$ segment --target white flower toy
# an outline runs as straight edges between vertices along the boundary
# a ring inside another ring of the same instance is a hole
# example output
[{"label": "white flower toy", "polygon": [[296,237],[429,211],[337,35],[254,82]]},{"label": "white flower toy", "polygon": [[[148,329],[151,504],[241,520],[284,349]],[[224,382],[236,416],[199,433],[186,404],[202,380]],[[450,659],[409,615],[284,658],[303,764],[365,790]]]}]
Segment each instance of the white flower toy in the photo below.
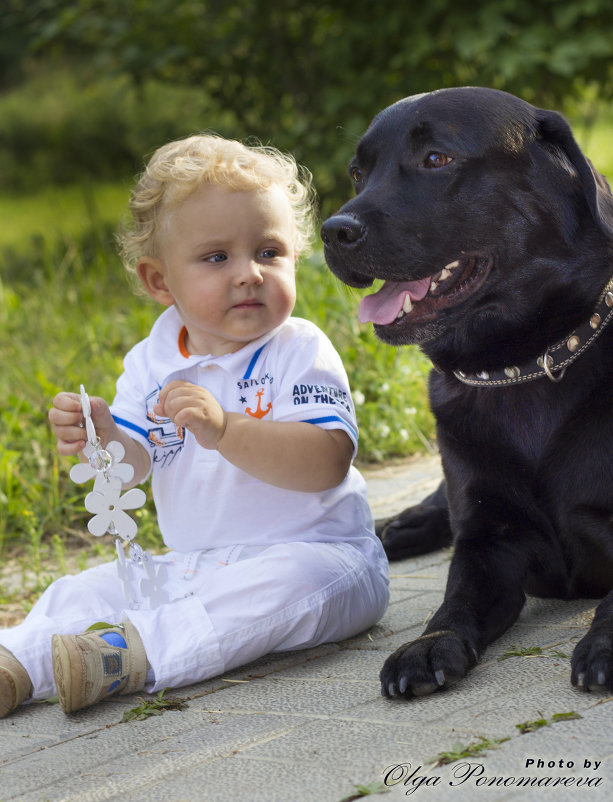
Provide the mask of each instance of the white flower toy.
[{"label": "white flower toy", "polygon": [[85,499],[85,506],[88,511],[96,514],[88,523],[88,530],[95,536],[101,536],[108,532],[119,535],[124,541],[131,541],[137,533],[137,523],[123,510],[140,508],[144,503],[146,499],[144,492],[139,489],[131,489],[121,496],[119,487],[118,489],[112,481],[105,484],[105,489],[101,492],[95,490],[87,495]]},{"label": "white flower toy", "polygon": [[[88,458],[88,462],[75,464],[70,471],[70,478],[78,485],[94,478],[96,479],[94,487],[97,491],[99,485],[107,483],[116,484],[120,489],[123,484],[128,482],[133,478],[134,470],[132,466],[121,462],[125,454],[125,449],[119,442],[113,441],[109,443],[105,449],[94,446],[88,441],[83,451]],[[94,464],[102,466],[97,469]]]},{"label": "white flower toy", "polygon": [[[126,452],[121,443],[113,441],[103,448],[97,435],[91,416],[89,397],[81,384],[81,402],[87,437],[87,442],[83,452],[89,461],[73,466],[70,472],[71,479],[78,484],[95,478],[93,490],[85,498],[85,509],[95,514],[88,523],[88,530],[98,538],[108,533],[115,537],[118,559],[117,566],[127,602],[131,608],[138,609],[141,605],[139,598],[146,602],[151,610],[169,600],[162,586],[166,578],[165,567],[161,565],[156,574],[151,555],[133,542],[137,532],[137,524],[125,511],[139,508],[146,502],[146,495],[142,490],[134,488],[121,495],[122,486],[133,478],[134,473],[133,466],[121,462]],[[126,560],[123,545],[129,542],[130,561]],[[140,585],[140,594],[135,590]],[[140,573],[140,580],[135,574]]]}]

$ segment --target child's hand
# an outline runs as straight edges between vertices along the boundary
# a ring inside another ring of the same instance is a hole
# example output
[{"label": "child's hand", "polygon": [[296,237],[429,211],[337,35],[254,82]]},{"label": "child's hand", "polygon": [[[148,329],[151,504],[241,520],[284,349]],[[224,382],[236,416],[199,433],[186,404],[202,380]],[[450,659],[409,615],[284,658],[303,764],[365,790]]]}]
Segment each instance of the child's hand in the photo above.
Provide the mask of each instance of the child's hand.
[{"label": "child's hand", "polygon": [[209,449],[216,449],[225,431],[227,423],[227,414],[210,392],[204,388],[185,381],[174,380],[168,384],[160,391],[159,404],[155,405],[154,412],[169,418],[176,426],[185,428],[192,432],[200,446]]},{"label": "child's hand", "polygon": [[[75,393],[61,392],[53,400],[53,405],[48,414],[48,418],[57,440],[57,447],[59,454],[66,456],[76,455],[84,448],[87,442],[87,437],[85,428],[79,425],[83,423],[83,418],[80,395]],[[101,398],[90,398],[91,414],[92,421],[103,446],[111,439],[111,434],[116,427],[111,415],[108,404]]]}]

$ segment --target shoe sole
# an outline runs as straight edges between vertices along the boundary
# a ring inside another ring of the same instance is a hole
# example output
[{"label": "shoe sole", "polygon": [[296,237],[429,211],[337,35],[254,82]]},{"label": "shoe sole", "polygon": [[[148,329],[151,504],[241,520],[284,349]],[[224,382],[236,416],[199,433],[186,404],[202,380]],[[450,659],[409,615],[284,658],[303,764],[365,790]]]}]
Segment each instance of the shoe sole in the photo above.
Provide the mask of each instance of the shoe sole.
[{"label": "shoe sole", "polygon": [[52,658],[54,679],[60,704],[64,713],[69,713],[73,711],[72,703],[72,690],[70,658],[68,650],[62,640],[61,636],[56,634],[52,638]]}]

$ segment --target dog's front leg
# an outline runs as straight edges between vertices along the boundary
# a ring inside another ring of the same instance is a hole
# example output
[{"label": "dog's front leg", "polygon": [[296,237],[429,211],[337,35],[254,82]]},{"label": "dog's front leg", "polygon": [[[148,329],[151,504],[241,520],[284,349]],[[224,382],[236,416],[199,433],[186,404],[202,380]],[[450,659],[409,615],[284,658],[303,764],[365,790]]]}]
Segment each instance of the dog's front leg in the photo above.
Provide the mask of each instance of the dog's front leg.
[{"label": "dog's front leg", "polygon": [[458,538],[451,564],[444,602],[432,618],[421,637],[400,647],[386,660],[380,675],[383,695],[388,697],[401,696],[407,698],[425,695],[452,685],[462,678],[476,663],[485,646],[497,638],[517,619],[526,598],[522,589],[522,580],[526,567],[519,551],[492,535],[476,539]]},{"label": "dog's front leg", "polygon": [[444,480],[436,490],[418,504],[408,508],[399,514],[376,522],[376,532],[382,541],[387,556],[390,561],[403,559],[431,552],[452,544],[452,537]]},{"label": "dog's front leg", "polygon": [[613,591],[611,591],[598,606],[590,629],[574,649],[571,662],[572,669],[571,678],[572,684],[586,691],[601,690],[605,689],[613,694]]}]

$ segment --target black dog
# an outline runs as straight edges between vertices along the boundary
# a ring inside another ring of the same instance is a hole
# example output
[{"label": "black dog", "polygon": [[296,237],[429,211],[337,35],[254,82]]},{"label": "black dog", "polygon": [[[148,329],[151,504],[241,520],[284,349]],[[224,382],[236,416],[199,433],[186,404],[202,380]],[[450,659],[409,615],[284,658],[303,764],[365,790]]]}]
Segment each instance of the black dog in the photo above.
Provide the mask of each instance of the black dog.
[{"label": "black dog", "polygon": [[586,690],[613,687],[613,323],[613,199],[606,183],[580,151],[565,120],[558,113],[539,109],[507,93],[481,88],[457,88],[406,98],[379,113],[360,142],[349,170],[358,194],[322,226],[326,257],[331,270],[350,286],[364,288],[383,278],[383,288],[361,301],[360,320],[373,322],[378,336],[391,345],[417,343],[433,362],[430,391],[446,483],[424,506],[404,514],[397,526],[395,547],[401,552],[403,538],[417,532],[417,540],[439,528],[444,543],[453,531],[455,545],[444,601],[419,639],[404,645],[388,658],[380,675],[385,696],[419,696],[455,683],[474,665],[482,651],[518,618],[527,593],[548,598],[603,597],[590,629],[574,650],[571,681]]}]

